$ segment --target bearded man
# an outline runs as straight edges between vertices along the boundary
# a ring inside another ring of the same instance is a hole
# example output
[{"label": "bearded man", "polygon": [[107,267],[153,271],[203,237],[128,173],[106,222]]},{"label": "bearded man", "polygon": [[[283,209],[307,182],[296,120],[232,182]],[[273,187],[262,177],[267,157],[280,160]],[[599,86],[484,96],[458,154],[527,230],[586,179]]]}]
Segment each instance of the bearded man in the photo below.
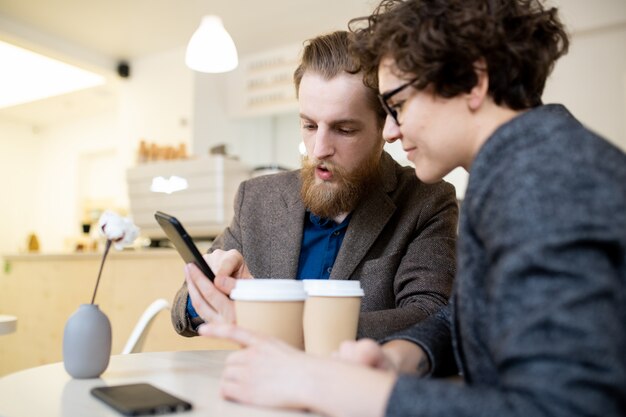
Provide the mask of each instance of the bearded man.
[{"label": "bearded man", "polygon": [[308,40],[294,78],[299,103],[302,136],[307,152],[300,170],[254,178],[241,183],[235,200],[233,221],[214,242],[205,258],[217,276],[212,284],[192,263],[185,268],[186,281],[176,295],[171,318],[177,333],[193,337],[199,324],[212,321],[236,322],[233,303],[228,296],[238,278],[251,277],[270,278],[359,280],[364,291],[357,337],[381,338],[419,322],[447,303],[455,271],[455,246],[458,211],[454,188],[445,182],[428,185],[420,182],[410,167],[401,167],[383,149],[382,131],[386,115],[378,99],[376,88],[366,86],[358,63],[349,52],[350,40],[347,32],[339,31]]}]

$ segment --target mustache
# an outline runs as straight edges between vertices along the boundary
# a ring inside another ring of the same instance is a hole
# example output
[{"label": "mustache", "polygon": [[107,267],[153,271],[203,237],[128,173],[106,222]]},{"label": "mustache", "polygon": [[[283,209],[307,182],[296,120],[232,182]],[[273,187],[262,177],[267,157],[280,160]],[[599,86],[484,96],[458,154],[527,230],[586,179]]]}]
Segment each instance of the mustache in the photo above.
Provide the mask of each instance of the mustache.
[{"label": "mustache", "polygon": [[[314,158],[302,158],[301,178],[302,182],[300,193],[306,208],[318,216],[326,218],[332,218],[341,213],[351,212],[357,205],[369,187],[373,186],[377,182],[379,169],[379,161],[378,156],[374,155],[371,161],[364,161],[351,171],[330,160],[321,160]],[[321,183],[317,185],[315,171],[317,167],[321,167],[333,173],[333,184]]]},{"label": "mustache", "polygon": [[312,157],[305,157],[302,162],[303,168],[314,169],[319,166],[329,171],[334,174],[338,173],[340,175],[345,173],[345,170],[334,162],[330,160],[320,160],[316,158]]}]

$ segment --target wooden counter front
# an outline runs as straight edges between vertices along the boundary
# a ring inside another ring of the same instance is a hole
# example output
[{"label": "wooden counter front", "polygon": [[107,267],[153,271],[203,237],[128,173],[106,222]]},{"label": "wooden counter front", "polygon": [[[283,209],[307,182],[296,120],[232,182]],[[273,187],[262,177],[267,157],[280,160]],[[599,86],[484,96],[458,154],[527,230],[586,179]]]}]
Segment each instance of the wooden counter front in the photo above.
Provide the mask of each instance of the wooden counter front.
[{"label": "wooden counter front", "polygon": [[[0,275],[0,314],[9,314],[17,317],[17,332],[0,336],[0,376],[26,368],[62,361],[62,341],[64,326],[67,319],[81,304],[90,302],[95,284],[102,253],[89,254],[4,256],[2,271]],[[176,292],[184,280],[182,260],[173,249],[149,249],[141,251],[110,252],[105,264],[95,302],[110,319],[112,328],[112,354],[119,354],[144,310],[156,299],[163,298],[171,302]],[[169,311],[163,311],[155,318],[142,351],[161,351],[211,349],[231,349],[235,345],[222,341],[196,337],[186,338],[176,334],[171,324]]]}]

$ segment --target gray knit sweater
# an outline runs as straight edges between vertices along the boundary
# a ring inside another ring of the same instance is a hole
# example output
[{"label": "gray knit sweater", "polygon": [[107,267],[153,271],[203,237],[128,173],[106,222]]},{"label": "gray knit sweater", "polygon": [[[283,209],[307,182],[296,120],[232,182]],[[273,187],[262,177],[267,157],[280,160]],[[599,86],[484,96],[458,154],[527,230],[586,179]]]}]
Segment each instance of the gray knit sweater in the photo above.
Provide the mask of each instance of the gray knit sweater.
[{"label": "gray knit sweater", "polygon": [[403,375],[397,381],[387,407],[387,416],[441,416],[449,417],[626,416],[626,154],[583,127],[562,105],[549,105],[528,111],[498,129],[481,149],[474,162],[462,211],[458,249],[458,273],[451,305],[432,318],[394,337],[411,340],[421,345],[430,356],[434,376],[442,376],[461,371],[465,382],[461,384],[438,378],[422,379]]}]

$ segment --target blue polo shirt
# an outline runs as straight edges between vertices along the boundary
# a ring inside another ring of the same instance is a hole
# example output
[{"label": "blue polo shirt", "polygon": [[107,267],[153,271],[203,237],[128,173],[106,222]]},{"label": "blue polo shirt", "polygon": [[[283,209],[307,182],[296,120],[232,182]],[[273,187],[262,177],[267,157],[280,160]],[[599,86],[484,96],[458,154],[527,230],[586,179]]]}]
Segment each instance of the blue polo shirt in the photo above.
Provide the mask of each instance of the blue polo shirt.
[{"label": "blue polo shirt", "polygon": [[328,279],[344,238],[350,220],[351,214],[339,224],[330,219],[321,218],[307,211],[305,219],[301,248],[296,279]]},{"label": "blue polo shirt", "polygon": [[[343,241],[351,217],[351,213],[339,224],[330,219],[321,218],[307,211],[305,215],[303,233],[303,235],[296,279],[329,279],[334,263]],[[192,305],[189,296],[187,302],[187,312],[190,318],[194,318],[198,316]]]}]

